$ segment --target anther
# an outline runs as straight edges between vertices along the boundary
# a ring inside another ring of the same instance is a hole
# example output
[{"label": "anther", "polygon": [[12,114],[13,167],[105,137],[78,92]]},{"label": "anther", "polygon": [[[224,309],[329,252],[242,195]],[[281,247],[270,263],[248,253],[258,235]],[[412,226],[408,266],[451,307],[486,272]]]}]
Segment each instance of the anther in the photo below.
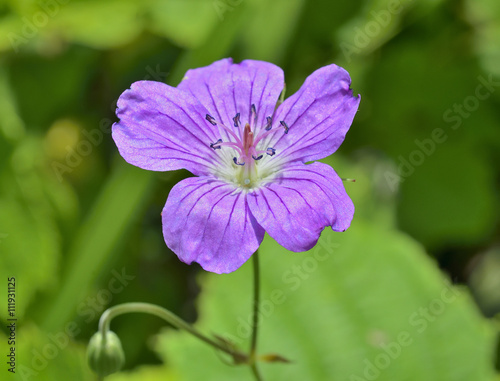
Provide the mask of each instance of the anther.
[{"label": "anther", "polygon": [[266,153],[270,156],[274,156],[276,152],[277,151],[273,148],[269,147],[266,149]]},{"label": "anther", "polygon": [[280,123],[285,129],[285,134],[288,134],[289,128],[287,124],[283,121],[280,121]]},{"label": "anther", "polygon": [[253,155],[252,154],[252,158],[257,161],[258,160],[262,159],[263,157],[263,155],[261,155],[257,157]]},{"label": "anther", "polygon": [[237,165],[243,166],[245,163],[243,162],[244,163],[239,163],[236,157],[233,157],[233,162]]},{"label": "anther", "polygon": [[210,143],[210,148],[215,149],[213,150],[220,149],[221,149],[221,146],[218,144],[222,143],[222,139],[217,139],[219,140],[214,143]]},{"label": "anther", "polygon": [[239,127],[240,123],[240,113],[237,113],[235,117],[233,119],[234,123],[234,127]]},{"label": "anther", "polygon": [[218,123],[214,120],[216,119],[214,118],[208,114],[206,114],[206,120],[210,122],[212,125],[216,125]]},{"label": "anther", "polygon": [[265,127],[265,130],[268,131],[272,128],[272,117],[270,116],[268,116],[266,117],[267,123]]},{"label": "anther", "polygon": [[257,113],[255,104],[252,104],[251,107],[251,112],[255,117]]}]

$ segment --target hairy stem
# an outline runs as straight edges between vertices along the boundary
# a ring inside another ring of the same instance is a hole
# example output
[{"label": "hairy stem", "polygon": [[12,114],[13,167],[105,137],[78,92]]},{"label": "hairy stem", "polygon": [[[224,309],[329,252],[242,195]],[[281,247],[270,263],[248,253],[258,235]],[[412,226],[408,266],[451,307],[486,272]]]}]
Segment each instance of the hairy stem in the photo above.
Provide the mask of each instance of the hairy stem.
[{"label": "hairy stem", "polygon": [[105,339],[111,320],[115,317],[127,313],[147,313],[159,317],[178,329],[183,329],[199,339],[215,348],[231,355],[236,362],[245,362],[248,357],[244,354],[236,351],[229,347],[215,341],[204,335],[198,331],[192,326],[165,308],[155,305],[147,303],[125,303],[107,309],[102,315],[99,322],[99,330]]}]

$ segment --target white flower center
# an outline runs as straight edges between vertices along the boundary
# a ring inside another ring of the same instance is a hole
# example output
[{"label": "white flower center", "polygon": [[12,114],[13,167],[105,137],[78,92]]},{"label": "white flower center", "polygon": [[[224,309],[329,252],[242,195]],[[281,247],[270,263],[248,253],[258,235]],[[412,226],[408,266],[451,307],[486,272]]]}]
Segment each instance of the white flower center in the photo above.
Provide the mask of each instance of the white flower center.
[{"label": "white flower center", "polygon": [[[266,147],[268,136],[284,128],[284,134],[288,133],[288,126],[284,121],[280,121],[280,124],[274,128],[272,126],[273,121],[271,116],[266,117],[266,125],[259,129],[257,136],[254,135],[255,127],[257,116],[255,105],[251,104],[250,123],[245,124],[242,138],[229,128],[218,122],[211,116],[207,114],[206,118],[212,125],[216,125],[228,132],[229,141],[224,141],[220,138],[214,143],[210,144],[211,149],[218,150],[220,160],[214,175],[233,183],[241,189],[248,190],[257,187],[264,181],[273,176],[280,168],[271,158],[277,152],[274,148]],[[240,113],[237,113],[233,120],[235,128],[240,128]]]}]

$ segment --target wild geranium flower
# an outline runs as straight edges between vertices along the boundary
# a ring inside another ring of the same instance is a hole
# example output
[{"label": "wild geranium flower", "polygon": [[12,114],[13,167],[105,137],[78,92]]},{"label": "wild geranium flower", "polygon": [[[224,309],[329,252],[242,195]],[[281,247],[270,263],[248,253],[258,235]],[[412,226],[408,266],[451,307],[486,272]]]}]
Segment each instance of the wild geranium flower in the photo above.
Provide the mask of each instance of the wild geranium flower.
[{"label": "wild geranium flower", "polygon": [[354,207],[344,188],[342,181],[330,166],[318,162],[304,164],[333,154],[343,141],[358,108],[360,96],[353,96],[348,72],[333,64],[319,69],[309,76],[298,91],[278,106],[278,100],[284,86],[284,71],[271,63],[249,60],[234,65],[231,59],[223,59],[205,67],[189,70],[177,88],[153,81],[137,81],[119,97],[117,114],[121,121],[114,124],[112,132],[120,153],[128,163],[148,170],[165,171],[184,168],[196,176],[182,180],[172,188],[162,213],[163,233],[166,244],[185,263],[197,262],[206,270],[218,273],[227,273],[236,270],[257,250],[266,232],[286,249],[297,252],[309,250],[315,245],[323,229],[330,225],[334,231],[343,231],[349,227],[354,211]]}]

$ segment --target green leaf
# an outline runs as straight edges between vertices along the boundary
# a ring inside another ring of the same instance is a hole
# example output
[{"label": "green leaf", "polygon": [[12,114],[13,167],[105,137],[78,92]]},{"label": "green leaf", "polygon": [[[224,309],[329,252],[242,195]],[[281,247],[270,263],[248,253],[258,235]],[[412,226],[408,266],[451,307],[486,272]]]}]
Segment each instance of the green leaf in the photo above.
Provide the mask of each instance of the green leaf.
[{"label": "green leaf", "polygon": [[[247,56],[253,59],[267,60],[275,62],[282,59],[286,52],[287,44],[297,24],[299,17],[304,6],[304,0],[282,0],[270,2],[265,0],[253,0],[251,6],[252,22],[247,23],[246,27],[242,30],[243,34],[243,39],[247,47]],[[271,33],[268,26],[272,26],[272,31]],[[276,20],[281,20],[277,24]]]},{"label": "green leaf", "polygon": [[[85,353],[85,346],[73,340],[78,330],[63,330],[48,332],[44,332],[31,322],[26,321],[16,326],[16,336],[14,346],[8,346],[7,339],[0,331],[0,349],[5,359],[11,352],[10,348],[15,348],[14,352],[16,361],[15,374],[9,374],[3,378],[19,381],[33,380],[42,381],[62,380],[83,381],[95,381],[95,377],[88,368]],[[3,372],[7,373],[8,365],[4,363]]]},{"label": "green leaf", "polygon": [[471,149],[464,144],[449,144],[445,142],[435,148],[435,152],[427,157],[422,150],[417,147],[407,158],[407,162],[415,157],[414,153],[418,153],[425,158],[423,165],[415,166],[411,165],[413,173],[403,180],[401,187],[401,196],[398,211],[400,226],[432,249],[440,249],[447,245],[470,245],[478,243],[486,236],[491,235],[497,217],[494,206],[496,204],[494,186],[494,175],[490,169],[488,162],[480,151]]},{"label": "green leaf", "polygon": [[64,326],[65,322],[69,321],[74,314],[77,304],[88,291],[97,278],[99,269],[102,269],[112,256],[117,254],[116,245],[132,222],[141,203],[146,199],[152,180],[152,176],[150,172],[126,165],[121,165],[105,185],[85,223],[81,227],[69,253],[69,266],[63,277],[59,292],[47,312],[42,324],[46,330],[54,330]]},{"label": "green leaf", "polygon": [[139,2],[134,1],[113,0],[101,1],[72,2],[60,7],[59,11],[49,25],[65,37],[66,40],[73,42],[82,43],[89,46],[102,49],[107,48],[111,48],[125,44],[139,35],[142,30],[144,23],[140,16],[140,11],[143,5]]},{"label": "green leaf", "polygon": [[[38,292],[51,290],[55,285],[61,252],[60,237],[55,219],[56,211],[48,200],[49,192],[47,188],[50,183],[50,176],[46,176],[40,169],[44,158],[42,142],[38,139],[29,136],[24,139],[16,146],[3,167],[0,167],[0,239],[0,275],[3,280],[12,277],[16,277],[16,318],[23,318],[29,305],[35,298]],[[7,304],[0,305],[0,317],[5,318],[7,311]],[[61,190],[57,185],[53,188]]]},{"label": "green leaf", "polygon": [[161,36],[167,37],[177,44],[184,47],[191,48],[200,47],[207,39],[220,20],[219,21],[216,5],[217,1],[207,0],[178,0],[162,1],[160,0],[151,2],[150,11],[151,21],[148,26],[150,30]]},{"label": "green leaf", "polygon": [[484,0],[474,1],[468,0],[464,2],[465,10],[464,15],[474,28],[473,39],[473,47],[478,56],[482,66],[486,72],[491,73],[498,77],[500,73],[498,62],[500,58],[500,50],[498,44],[498,40],[500,37],[500,3],[494,0]]},{"label": "green leaf", "polygon": [[[498,151],[499,134],[492,115],[494,96],[490,93],[481,100],[475,97],[475,91],[490,75],[481,74],[474,61],[457,53],[453,46],[442,42],[455,38],[461,27],[457,19],[446,28],[442,27],[447,14],[440,12],[418,25],[408,29],[384,48],[384,54],[366,74],[366,90],[358,90],[364,97],[345,145],[370,147],[381,150],[394,159],[395,169],[385,173],[387,185],[394,191],[400,177],[401,183],[398,216],[399,226],[421,242],[434,252],[460,245],[487,245],[493,234],[493,230],[498,220],[498,213],[493,212],[498,208],[494,186],[497,165],[493,153]],[[457,64],[449,66],[436,65],[436,56]],[[433,39],[425,38],[415,31],[411,33],[414,28],[420,28]],[[461,115],[459,110],[469,101],[477,102],[472,109],[468,104]],[[428,45],[425,51],[421,49],[423,40]],[[408,62],[413,63],[409,69]]]}]

